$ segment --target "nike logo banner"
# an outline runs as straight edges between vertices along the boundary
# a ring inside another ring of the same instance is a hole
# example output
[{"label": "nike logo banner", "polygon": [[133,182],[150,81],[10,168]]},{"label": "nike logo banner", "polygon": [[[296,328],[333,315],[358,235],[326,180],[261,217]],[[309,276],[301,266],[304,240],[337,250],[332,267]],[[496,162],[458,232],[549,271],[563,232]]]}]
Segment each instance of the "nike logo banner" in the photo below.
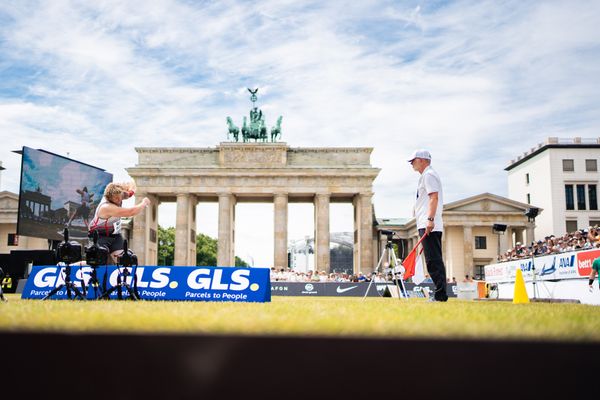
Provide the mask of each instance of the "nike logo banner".
[{"label": "nike logo banner", "polygon": [[345,288],[341,288],[339,285],[336,290],[337,293],[344,293],[353,289],[357,288],[359,286],[353,286]]}]

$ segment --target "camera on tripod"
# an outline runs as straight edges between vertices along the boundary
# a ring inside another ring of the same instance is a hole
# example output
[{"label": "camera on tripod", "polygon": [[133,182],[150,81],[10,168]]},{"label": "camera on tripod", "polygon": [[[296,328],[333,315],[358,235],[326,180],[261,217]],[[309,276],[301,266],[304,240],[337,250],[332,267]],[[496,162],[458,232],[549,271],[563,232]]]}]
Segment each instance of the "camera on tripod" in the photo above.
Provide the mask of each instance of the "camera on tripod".
[{"label": "camera on tripod", "polygon": [[128,249],[127,240],[125,240],[124,243],[123,253],[119,256],[118,257],[117,261],[118,265],[125,267],[136,266],[138,265],[138,260],[137,255],[134,254],[132,250]]},{"label": "camera on tripod", "polygon": [[[123,292],[129,293],[129,299],[134,300],[140,300],[141,298],[138,291],[136,271],[138,264],[137,256],[130,250],[128,248],[127,240],[124,239],[123,252],[117,259],[117,267],[119,271],[117,275],[117,284],[104,293],[101,297],[108,299],[113,291],[117,290],[117,296],[119,300],[123,300]],[[130,285],[127,281],[130,276],[133,285]],[[132,271],[129,271],[129,267],[133,267]]]},{"label": "camera on tripod", "polygon": [[388,241],[391,241],[395,233],[394,231],[384,230],[380,230],[380,233],[383,235],[385,235]]},{"label": "camera on tripod", "polygon": [[[67,227],[63,230],[64,241],[59,244],[56,250],[56,257],[59,263],[65,263],[64,270],[61,268],[63,276],[63,283],[59,284],[45,296],[42,300],[45,300],[50,298],[59,292],[62,288],[66,288],[67,298],[73,299],[71,292],[74,292],[75,297],[85,301],[85,288],[83,295],[81,292],[71,279],[71,264],[80,261],[82,258],[82,245],[75,241],[69,241],[69,232]],[[84,280],[81,278],[81,287],[84,288]]]},{"label": "camera on tripod", "polygon": [[69,233],[66,227],[63,232],[64,241],[59,244],[56,251],[56,257],[58,262],[62,262],[68,265],[76,262],[82,260],[82,249],[81,244],[75,241],[69,241]]},{"label": "camera on tripod", "polygon": [[93,267],[96,267],[102,265],[107,265],[108,261],[109,251],[108,247],[104,245],[98,245],[98,232],[94,231],[92,235],[92,243],[85,248],[86,260],[87,264]]}]

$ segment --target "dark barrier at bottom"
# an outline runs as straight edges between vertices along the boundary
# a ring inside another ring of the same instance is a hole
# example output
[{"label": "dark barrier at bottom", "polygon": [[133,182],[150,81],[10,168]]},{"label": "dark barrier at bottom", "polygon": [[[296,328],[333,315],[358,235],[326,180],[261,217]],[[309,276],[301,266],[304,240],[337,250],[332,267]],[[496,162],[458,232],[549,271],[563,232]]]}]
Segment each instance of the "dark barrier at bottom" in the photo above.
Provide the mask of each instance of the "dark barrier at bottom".
[{"label": "dark barrier at bottom", "polygon": [[568,398],[587,399],[596,394],[596,365],[600,355],[600,343],[418,340],[244,336],[67,334],[7,333],[0,333],[2,348],[0,372],[4,394],[11,392],[22,398],[47,398],[53,393],[67,394],[67,398],[104,399],[231,399],[272,398],[287,399],[332,398],[382,399],[381,395],[392,395],[396,398],[487,398],[555,398],[561,384],[567,389]]}]

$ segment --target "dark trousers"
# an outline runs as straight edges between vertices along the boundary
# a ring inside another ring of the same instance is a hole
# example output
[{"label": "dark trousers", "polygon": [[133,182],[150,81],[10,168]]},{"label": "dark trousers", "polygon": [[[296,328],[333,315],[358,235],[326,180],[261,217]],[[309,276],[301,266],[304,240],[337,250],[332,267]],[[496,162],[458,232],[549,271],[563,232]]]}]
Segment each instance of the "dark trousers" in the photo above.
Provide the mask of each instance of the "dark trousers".
[{"label": "dark trousers", "polygon": [[[425,239],[422,242],[428,272],[435,286],[435,290],[434,299],[440,301],[447,301],[448,297],[446,292],[447,288],[446,273],[442,255],[442,243],[441,245],[442,232],[434,232],[429,233]],[[425,233],[425,229],[419,229],[419,236],[422,237]]]}]

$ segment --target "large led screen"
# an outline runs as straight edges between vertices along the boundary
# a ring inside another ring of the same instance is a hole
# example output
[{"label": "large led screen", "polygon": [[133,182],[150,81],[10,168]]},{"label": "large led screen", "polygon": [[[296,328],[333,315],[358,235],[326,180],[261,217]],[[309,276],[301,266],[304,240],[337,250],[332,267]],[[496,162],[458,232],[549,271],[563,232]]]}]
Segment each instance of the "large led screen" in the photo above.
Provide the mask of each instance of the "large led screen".
[{"label": "large led screen", "polygon": [[112,181],[113,176],[102,169],[45,151],[23,147],[22,154],[21,181],[19,199],[19,214],[17,230],[18,235],[46,238],[52,240],[63,240],[64,227],[69,227],[69,240],[82,240],[87,239],[88,225],[93,218],[96,207],[102,198],[105,187]]}]

